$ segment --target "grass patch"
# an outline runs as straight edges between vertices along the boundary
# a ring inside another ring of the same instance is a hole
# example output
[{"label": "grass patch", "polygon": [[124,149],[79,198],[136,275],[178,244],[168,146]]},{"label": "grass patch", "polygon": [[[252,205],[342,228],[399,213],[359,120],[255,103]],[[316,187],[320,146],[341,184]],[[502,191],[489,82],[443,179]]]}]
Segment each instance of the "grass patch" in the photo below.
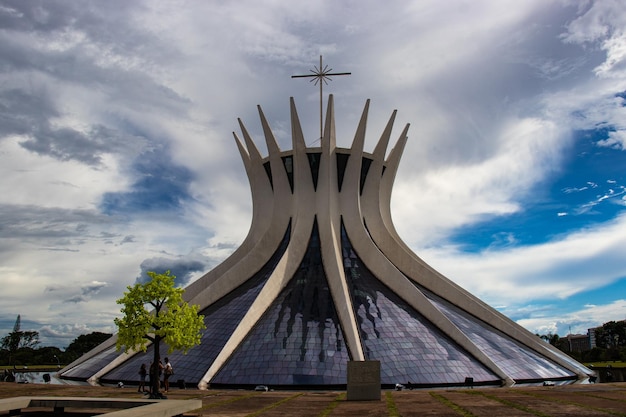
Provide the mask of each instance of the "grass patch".
[{"label": "grass patch", "polygon": [[341,393],[321,412],[319,416],[321,417],[325,417],[329,415],[339,404],[339,403],[345,399],[346,395],[346,393]]},{"label": "grass patch", "polygon": [[462,391],[465,393],[471,395],[479,395],[494,401],[496,401],[509,407],[534,415],[538,417],[550,417],[550,415],[544,413],[533,409],[518,403],[513,402],[505,399],[500,398],[496,396],[487,394],[483,392],[479,391]]},{"label": "grass patch", "polygon": [[626,366],[626,362],[618,361],[609,361],[607,362],[597,362],[587,363],[586,366],[597,367],[601,368],[605,367],[610,366],[614,368],[625,368]]},{"label": "grass patch", "polygon": [[386,403],[387,408],[390,417],[400,417],[400,415],[393,398],[392,392],[388,391],[385,393]]},{"label": "grass patch", "polygon": [[4,365],[0,366],[0,371],[7,370],[22,372],[22,371],[27,372],[35,372],[56,371],[61,369],[66,365],[59,365],[53,364],[55,365],[31,365],[27,366],[19,365],[15,366]]},{"label": "grass patch", "polygon": [[473,413],[459,405],[453,402],[441,395],[433,392],[429,392],[430,396],[437,400],[444,405],[450,408],[460,415],[464,417],[477,417]]},{"label": "grass patch", "polygon": [[234,402],[252,397],[258,395],[257,393],[253,393],[246,395],[232,398],[208,404],[204,406],[203,406],[201,410],[209,409],[215,407],[216,407]]},{"label": "grass patch", "polygon": [[521,394],[537,398],[556,403],[576,406],[584,409],[591,410],[618,416],[626,417],[626,414],[608,409],[597,407],[595,407],[580,403],[571,401],[568,401],[535,393],[527,392],[520,391]]},{"label": "grass patch", "polygon": [[601,399],[604,400],[622,402],[626,402],[626,398],[620,399],[622,398],[614,398],[602,396],[594,394],[584,393],[580,392],[579,395],[588,397]]},{"label": "grass patch", "polygon": [[284,403],[296,398],[304,394],[305,393],[298,393],[271,404],[253,413],[247,415],[246,417],[254,417],[259,415],[269,410],[277,407],[283,404]]}]

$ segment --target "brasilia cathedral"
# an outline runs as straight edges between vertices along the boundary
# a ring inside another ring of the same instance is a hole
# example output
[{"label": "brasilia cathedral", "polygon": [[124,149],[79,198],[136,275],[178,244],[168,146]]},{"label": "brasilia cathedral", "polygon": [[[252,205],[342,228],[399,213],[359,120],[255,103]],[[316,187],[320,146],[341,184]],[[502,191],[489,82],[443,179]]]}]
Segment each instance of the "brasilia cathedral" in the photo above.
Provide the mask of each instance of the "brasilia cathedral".
[{"label": "brasilia cathedral", "polygon": [[[464,386],[472,377],[474,385],[495,386],[586,382],[594,373],[478,299],[426,264],[401,240],[392,221],[390,203],[394,180],[407,139],[408,124],[391,150],[387,152],[395,116],[395,110],[372,153],[364,151],[369,99],[366,103],[350,149],[336,147],[333,95],[329,97],[320,147],[306,146],[294,100],[290,104],[293,150],[281,150],[260,107],[259,113],[269,155],[263,157],[241,121],[242,138],[234,134],[250,183],[253,205],[251,229],[240,247],[224,262],[185,288],[185,300],[200,307],[206,326],[201,343],[184,355],[178,352],[167,355],[167,346],[162,346],[161,357],[168,356],[175,367],[175,383],[201,388],[249,388],[261,383],[275,389],[311,388],[346,389],[348,361],[379,361],[382,388],[389,388],[398,383],[422,387]],[[114,336],[59,372],[61,378],[99,384],[136,384],[141,363],[150,364],[153,350],[131,354],[116,351]]]}]

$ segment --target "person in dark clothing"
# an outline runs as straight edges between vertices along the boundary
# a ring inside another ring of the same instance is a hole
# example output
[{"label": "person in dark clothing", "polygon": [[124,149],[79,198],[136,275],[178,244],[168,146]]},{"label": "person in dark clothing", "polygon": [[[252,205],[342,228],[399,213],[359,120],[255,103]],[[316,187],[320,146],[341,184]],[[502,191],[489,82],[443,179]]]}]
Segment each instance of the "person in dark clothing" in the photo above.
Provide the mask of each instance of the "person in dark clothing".
[{"label": "person in dark clothing", "polygon": [[138,390],[138,392],[145,392],[145,385],[147,373],[146,365],[142,364],[139,371],[140,380]]}]

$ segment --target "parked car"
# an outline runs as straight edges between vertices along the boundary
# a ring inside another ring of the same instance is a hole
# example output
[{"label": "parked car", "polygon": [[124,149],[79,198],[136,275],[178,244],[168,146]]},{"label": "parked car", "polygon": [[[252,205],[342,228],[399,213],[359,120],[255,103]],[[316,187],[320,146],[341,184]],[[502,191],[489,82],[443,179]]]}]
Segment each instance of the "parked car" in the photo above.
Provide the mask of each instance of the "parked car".
[{"label": "parked car", "polygon": [[257,385],[254,390],[257,391],[262,391],[266,392],[270,390],[269,389],[266,385]]}]

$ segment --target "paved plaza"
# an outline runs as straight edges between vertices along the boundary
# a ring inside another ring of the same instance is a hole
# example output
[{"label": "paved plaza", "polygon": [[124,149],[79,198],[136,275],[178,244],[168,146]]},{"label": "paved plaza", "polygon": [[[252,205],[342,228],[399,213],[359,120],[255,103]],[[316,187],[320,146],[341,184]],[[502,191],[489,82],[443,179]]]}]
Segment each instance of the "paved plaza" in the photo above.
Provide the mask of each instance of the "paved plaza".
[{"label": "paved plaza", "polygon": [[[329,391],[279,391],[259,392],[239,390],[218,390],[174,389],[168,393],[168,400],[201,399],[202,408],[183,414],[188,417],[212,416],[217,417],[272,416],[401,416],[405,417],[442,416],[450,417],[457,416],[507,416],[626,416],[626,383],[614,383],[506,389],[436,389],[404,391],[381,391],[381,401],[346,401],[345,392]],[[0,398],[23,396],[47,396],[121,398],[144,398],[134,387],[121,388],[60,385],[0,383]]]}]

